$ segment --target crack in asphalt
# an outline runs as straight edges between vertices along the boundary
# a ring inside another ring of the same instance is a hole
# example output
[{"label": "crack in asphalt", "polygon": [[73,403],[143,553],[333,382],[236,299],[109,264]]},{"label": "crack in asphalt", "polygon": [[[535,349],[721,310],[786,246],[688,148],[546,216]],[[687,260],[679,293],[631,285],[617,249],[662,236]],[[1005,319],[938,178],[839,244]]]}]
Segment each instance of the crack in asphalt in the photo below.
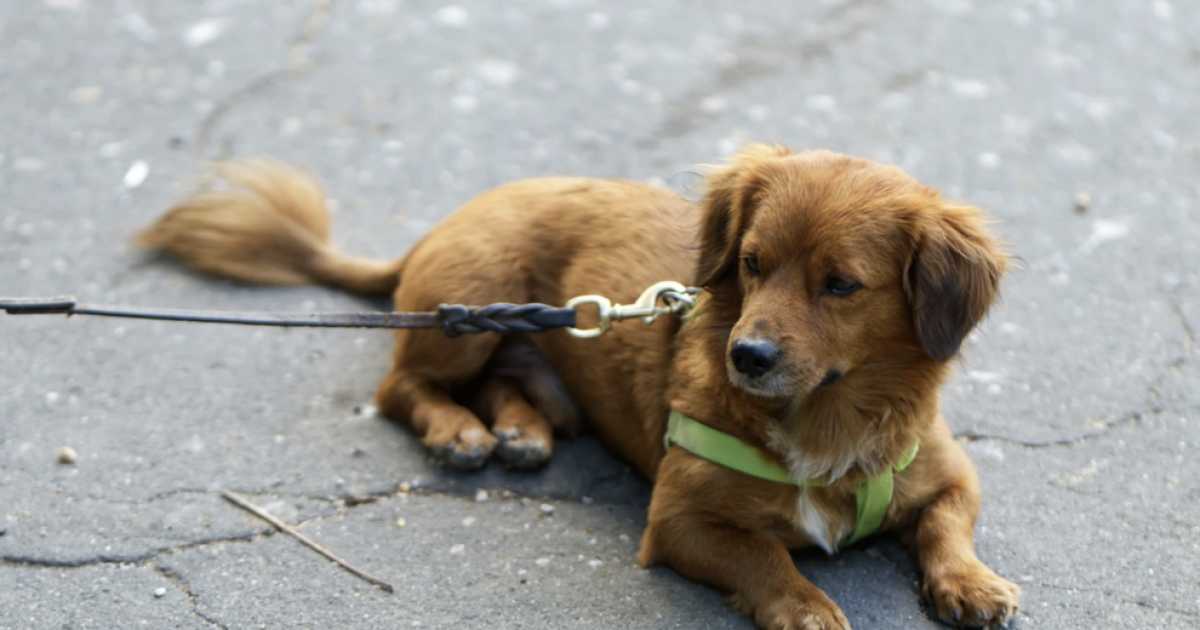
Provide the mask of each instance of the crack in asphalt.
[{"label": "crack in asphalt", "polygon": [[[1164,606],[1141,599],[1133,599],[1117,598],[1121,602],[1160,612],[1168,612],[1192,618],[1200,618],[1200,612]],[[1092,588],[1084,586],[1066,586],[1057,584],[1040,582],[1032,585],[1039,588],[1067,592],[1081,592],[1096,593],[1110,597],[1118,594],[1112,590],[1103,588]]]},{"label": "crack in asphalt", "polygon": [[1103,436],[1115,429],[1128,425],[1136,424],[1147,417],[1169,412],[1174,413],[1192,409],[1200,405],[1193,405],[1169,407],[1162,404],[1161,398],[1163,389],[1171,378],[1187,366],[1194,357],[1196,345],[1196,337],[1195,332],[1179,304],[1173,297],[1168,297],[1168,304],[1185,336],[1184,353],[1166,365],[1162,373],[1146,388],[1146,400],[1144,409],[1126,412],[1104,423],[1099,429],[1069,437],[1046,440],[1026,440],[1003,435],[971,430],[956,433],[955,438],[969,442],[984,441],[997,441],[1035,449],[1074,445]]},{"label": "crack in asphalt", "polygon": [[[704,97],[731,90],[759,78],[779,73],[778,69],[771,71],[772,64],[764,64],[753,59],[739,59],[736,63],[721,67],[711,83],[690,90],[666,104],[664,120],[650,136],[636,142],[640,146],[648,146],[669,139],[683,136],[700,127],[699,122],[714,115],[704,112],[701,103]],[[830,25],[823,36],[807,41],[782,43],[794,53],[788,56],[798,59],[799,65],[831,56],[837,43],[849,42],[868,30],[878,18],[874,13],[858,20],[846,19],[844,24],[836,24],[852,14],[854,10],[872,4],[877,4],[877,0],[848,0],[830,8],[822,17],[822,21]],[[732,47],[742,54],[756,47],[763,48],[761,38],[744,38]]]},{"label": "crack in asphalt", "polygon": [[292,79],[305,73],[314,65],[308,51],[329,20],[332,9],[332,0],[313,0],[301,26],[300,33],[293,38],[287,47],[287,65],[285,69],[272,71],[253,79],[247,84],[235,90],[214,106],[195,131],[194,151],[197,156],[204,157],[212,131],[221,120],[237,105],[263,94],[285,79]]},{"label": "crack in asphalt", "polygon": [[250,533],[193,540],[176,545],[151,549],[143,553],[129,554],[110,554],[104,553],[84,558],[66,560],[9,553],[0,556],[0,566],[14,566],[53,569],[73,569],[104,565],[136,565],[151,562],[163,556],[206,546],[218,544],[254,542],[258,539],[272,536],[275,532],[274,528],[265,527]]},{"label": "crack in asphalt", "polygon": [[140,499],[112,499],[104,497],[91,495],[85,495],[81,498],[113,505],[128,505],[135,506],[148,504],[183,494],[220,496],[222,490],[229,490],[240,494],[256,496],[269,496],[290,499],[304,499],[320,503],[331,504],[342,502],[348,497],[339,497],[335,495],[322,495],[280,491],[270,489],[232,488],[214,489],[183,487],[162,491]]},{"label": "crack in asphalt", "polygon": [[1191,611],[1164,606],[1160,606],[1143,600],[1120,600],[1127,603],[1159,612],[1167,612],[1196,619],[1200,619],[1200,612]]},{"label": "crack in asphalt", "polygon": [[1173,313],[1177,318],[1179,323],[1185,334],[1187,342],[1186,348],[1189,356],[1194,352],[1196,342],[1196,338],[1194,330],[1190,324],[1177,301],[1173,298],[1169,298],[1169,304]]},{"label": "crack in asphalt", "polygon": [[[253,531],[244,534],[198,539],[170,546],[152,548],[141,553],[121,554],[104,553],[88,557],[67,560],[9,553],[0,556],[0,566],[18,566],[51,569],[71,569],[110,564],[121,565],[139,565],[153,562],[164,556],[202,547],[232,543],[252,543],[274,536],[278,531],[266,522],[256,521],[262,524]],[[298,529],[310,523],[321,522],[327,519],[342,518],[358,506],[402,496],[413,496],[473,503],[478,502],[473,495],[445,492],[408,486],[404,483],[398,483],[391,490],[338,497],[315,497],[311,495],[250,491],[235,491],[251,496],[301,497],[325,502],[338,507],[327,514],[318,514],[290,524]],[[604,504],[599,502],[556,498],[525,496],[507,489],[489,491],[489,501],[533,502],[550,500],[581,505]],[[221,496],[221,490],[209,490],[184,488],[160,492],[142,501],[112,501],[112,503],[137,505],[151,502],[174,495],[188,494]]]},{"label": "crack in asphalt", "polygon": [[1171,377],[1177,374],[1190,362],[1194,355],[1195,345],[1195,334],[1179,304],[1173,297],[1168,297],[1168,304],[1185,336],[1184,353],[1167,365],[1163,372],[1147,392],[1148,406],[1152,406],[1157,410],[1162,409],[1161,400],[1162,391]]},{"label": "crack in asphalt", "polygon": [[1104,423],[1099,429],[1069,437],[1046,440],[1026,440],[1003,435],[971,430],[956,433],[954,438],[970,442],[985,441],[1002,442],[1033,449],[1037,449],[1064,446],[1073,446],[1106,435],[1114,429],[1124,426],[1138,423],[1148,415],[1152,415],[1164,410],[1144,410],[1122,414],[1114,419]]},{"label": "crack in asphalt", "polygon": [[170,582],[187,597],[191,613],[213,627],[223,630],[229,630],[229,627],[199,609],[197,601],[198,596],[193,590],[189,581],[176,570],[156,564],[154,570]]}]

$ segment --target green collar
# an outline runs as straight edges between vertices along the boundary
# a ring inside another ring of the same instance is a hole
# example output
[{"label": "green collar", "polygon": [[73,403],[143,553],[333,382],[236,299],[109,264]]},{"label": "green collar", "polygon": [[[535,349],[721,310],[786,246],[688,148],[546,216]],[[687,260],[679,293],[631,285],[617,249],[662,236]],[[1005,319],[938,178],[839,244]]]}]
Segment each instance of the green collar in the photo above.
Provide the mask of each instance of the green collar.
[{"label": "green collar", "polygon": [[[812,487],[827,485],[817,480],[797,480],[779,464],[765,457],[761,451],[735,437],[703,424],[672,409],[664,439],[665,448],[675,444],[700,457],[745,474],[774,482]],[[854,530],[843,544],[852,544],[877,531],[882,524],[893,493],[893,471],[897,473],[906,469],[915,458],[919,449],[919,443],[915,443],[895,466],[876,476],[868,478],[861,483],[856,493],[857,508]]]}]

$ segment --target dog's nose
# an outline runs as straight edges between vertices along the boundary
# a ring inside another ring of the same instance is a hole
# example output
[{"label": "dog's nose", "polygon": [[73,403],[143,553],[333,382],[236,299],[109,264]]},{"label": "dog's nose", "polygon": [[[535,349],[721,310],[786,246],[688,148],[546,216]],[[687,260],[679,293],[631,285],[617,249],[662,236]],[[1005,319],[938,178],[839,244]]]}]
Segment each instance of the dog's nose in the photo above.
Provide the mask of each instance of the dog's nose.
[{"label": "dog's nose", "polygon": [[778,347],[767,341],[755,339],[740,339],[735,342],[731,351],[731,356],[735,369],[739,372],[754,377],[758,377],[770,371],[778,362],[780,351]]}]

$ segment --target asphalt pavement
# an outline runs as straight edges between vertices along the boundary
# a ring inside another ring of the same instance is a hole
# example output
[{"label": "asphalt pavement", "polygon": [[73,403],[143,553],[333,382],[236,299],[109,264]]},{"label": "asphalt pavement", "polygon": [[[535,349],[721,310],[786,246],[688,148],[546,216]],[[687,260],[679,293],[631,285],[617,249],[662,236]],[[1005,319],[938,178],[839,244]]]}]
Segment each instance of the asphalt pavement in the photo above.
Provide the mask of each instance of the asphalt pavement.
[{"label": "asphalt pavement", "polygon": [[[976,545],[983,560],[1024,589],[1020,628],[1200,628],[1200,424],[1200,210],[1200,10],[1180,0],[1081,0],[602,1],[250,0],[30,0],[0,6],[0,295],[76,295],[85,301],[148,306],[254,310],[353,310],[382,306],[322,288],[256,288],[204,278],[131,247],[130,236],[188,190],[187,181],[205,158],[270,154],[320,173],[336,208],[336,242],[350,253],[397,257],[453,208],[485,189],[516,178],[553,174],[625,177],[695,194],[699,170],[752,139],[843,151],[899,164],[927,183],[989,209],[1022,265],[1004,282],[1003,301],[971,339],[942,401],[949,421],[979,468],[984,494]],[[545,471],[455,473],[429,460],[406,428],[375,416],[370,397],[390,362],[387,332],[258,329],[88,318],[0,316],[0,629],[175,628],[752,628],[713,592],[666,571],[634,565],[649,489],[590,438],[564,442]],[[799,568],[841,604],[856,629],[937,628],[919,603],[917,567],[901,546],[884,538],[838,554],[798,553]],[[394,594],[371,586],[221,498],[221,490],[236,490],[355,565],[395,585]],[[63,446],[75,450],[74,463],[58,462]]]}]

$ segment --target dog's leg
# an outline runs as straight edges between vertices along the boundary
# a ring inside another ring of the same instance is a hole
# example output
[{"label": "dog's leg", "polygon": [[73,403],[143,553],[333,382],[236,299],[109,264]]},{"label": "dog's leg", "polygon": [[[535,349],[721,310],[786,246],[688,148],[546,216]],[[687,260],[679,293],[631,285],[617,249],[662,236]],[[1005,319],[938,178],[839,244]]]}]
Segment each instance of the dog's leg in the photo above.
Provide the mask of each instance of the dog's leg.
[{"label": "dog's leg", "polygon": [[498,442],[475,414],[454,401],[450,393],[453,386],[469,381],[481,371],[499,341],[498,336],[487,334],[451,339],[445,338],[440,331],[416,331],[402,330],[396,332],[396,345],[393,368],[380,385],[376,394],[376,404],[385,415],[408,423],[435,456],[444,457],[453,467],[474,468],[484,465]]},{"label": "dog's leg", "polygon": [[527,400],[553,428],[573,436],[579,434],[584,428],[580,413],[562,379],[528,337],[514,335],[506,338],[495,351],[486,370],[495,376],[510,378],[518,382]]},{"label": "dog's leg", "polygon": [[492,421],[492,433],[500,442],[497,452],[507,464],[515,468],[535,468],[545,463],[552,456],[553,444],[552,427],[546,417],[531,405],[526,398],[518,381],[510,378],[490,376],[482,386],[475,403],[476,409],[481,416]]},{"label": "dog's leg", "polygon": [[458,468],[476,468],[483,465],[497,444],[497,440],[471,411],[453,401],[447,389],[421,375],[394,368],[384,379],[376,394],[377,405],[384,414],[390,417],[406,421],[432,453]]},{"label": "dog's leg", "polygon": [[643,539],[639,560],[643,566],[659,563],[666,565],[685,577],[714,587],[727,595],[730,607],[754,619],[757,625],[768,630],[850,630],[850,624],[840,609],[827,595],[798,572],[787,549],[768,535],[728,525],[694,522],[652,523]]},{"label": "dog's leg", "polygon": [[731,607],[754,619],[758,626],[770,630],[850,630],[850,624],[841,610],[823,591],[800,574],[786,548],[772,535],[746,527],[770,527],[773,523],[748,524],[722,512],[721,506],[758,504],[762,496],[743,484],[725,484],[713,472],[718,466],[671,448],[660,465],[649,511],[649,523],[641,544],[638,561],[643,567],[662,563],[689,579],[712,586],[727,595]]},{"label": "dog's leg", "polygon": [[936,608],[938,616],[944,621],[965,627],[995,628],[1007,624],[1016,613],[1019,603],[1019,587],[998,576],[978,559],[974,551],[973,530],[978,511],[980,497],[977,480],[971,475],[946,488],[924,509],[916,522],[900,535],[918,559],[924,572],[923,594]]}]

